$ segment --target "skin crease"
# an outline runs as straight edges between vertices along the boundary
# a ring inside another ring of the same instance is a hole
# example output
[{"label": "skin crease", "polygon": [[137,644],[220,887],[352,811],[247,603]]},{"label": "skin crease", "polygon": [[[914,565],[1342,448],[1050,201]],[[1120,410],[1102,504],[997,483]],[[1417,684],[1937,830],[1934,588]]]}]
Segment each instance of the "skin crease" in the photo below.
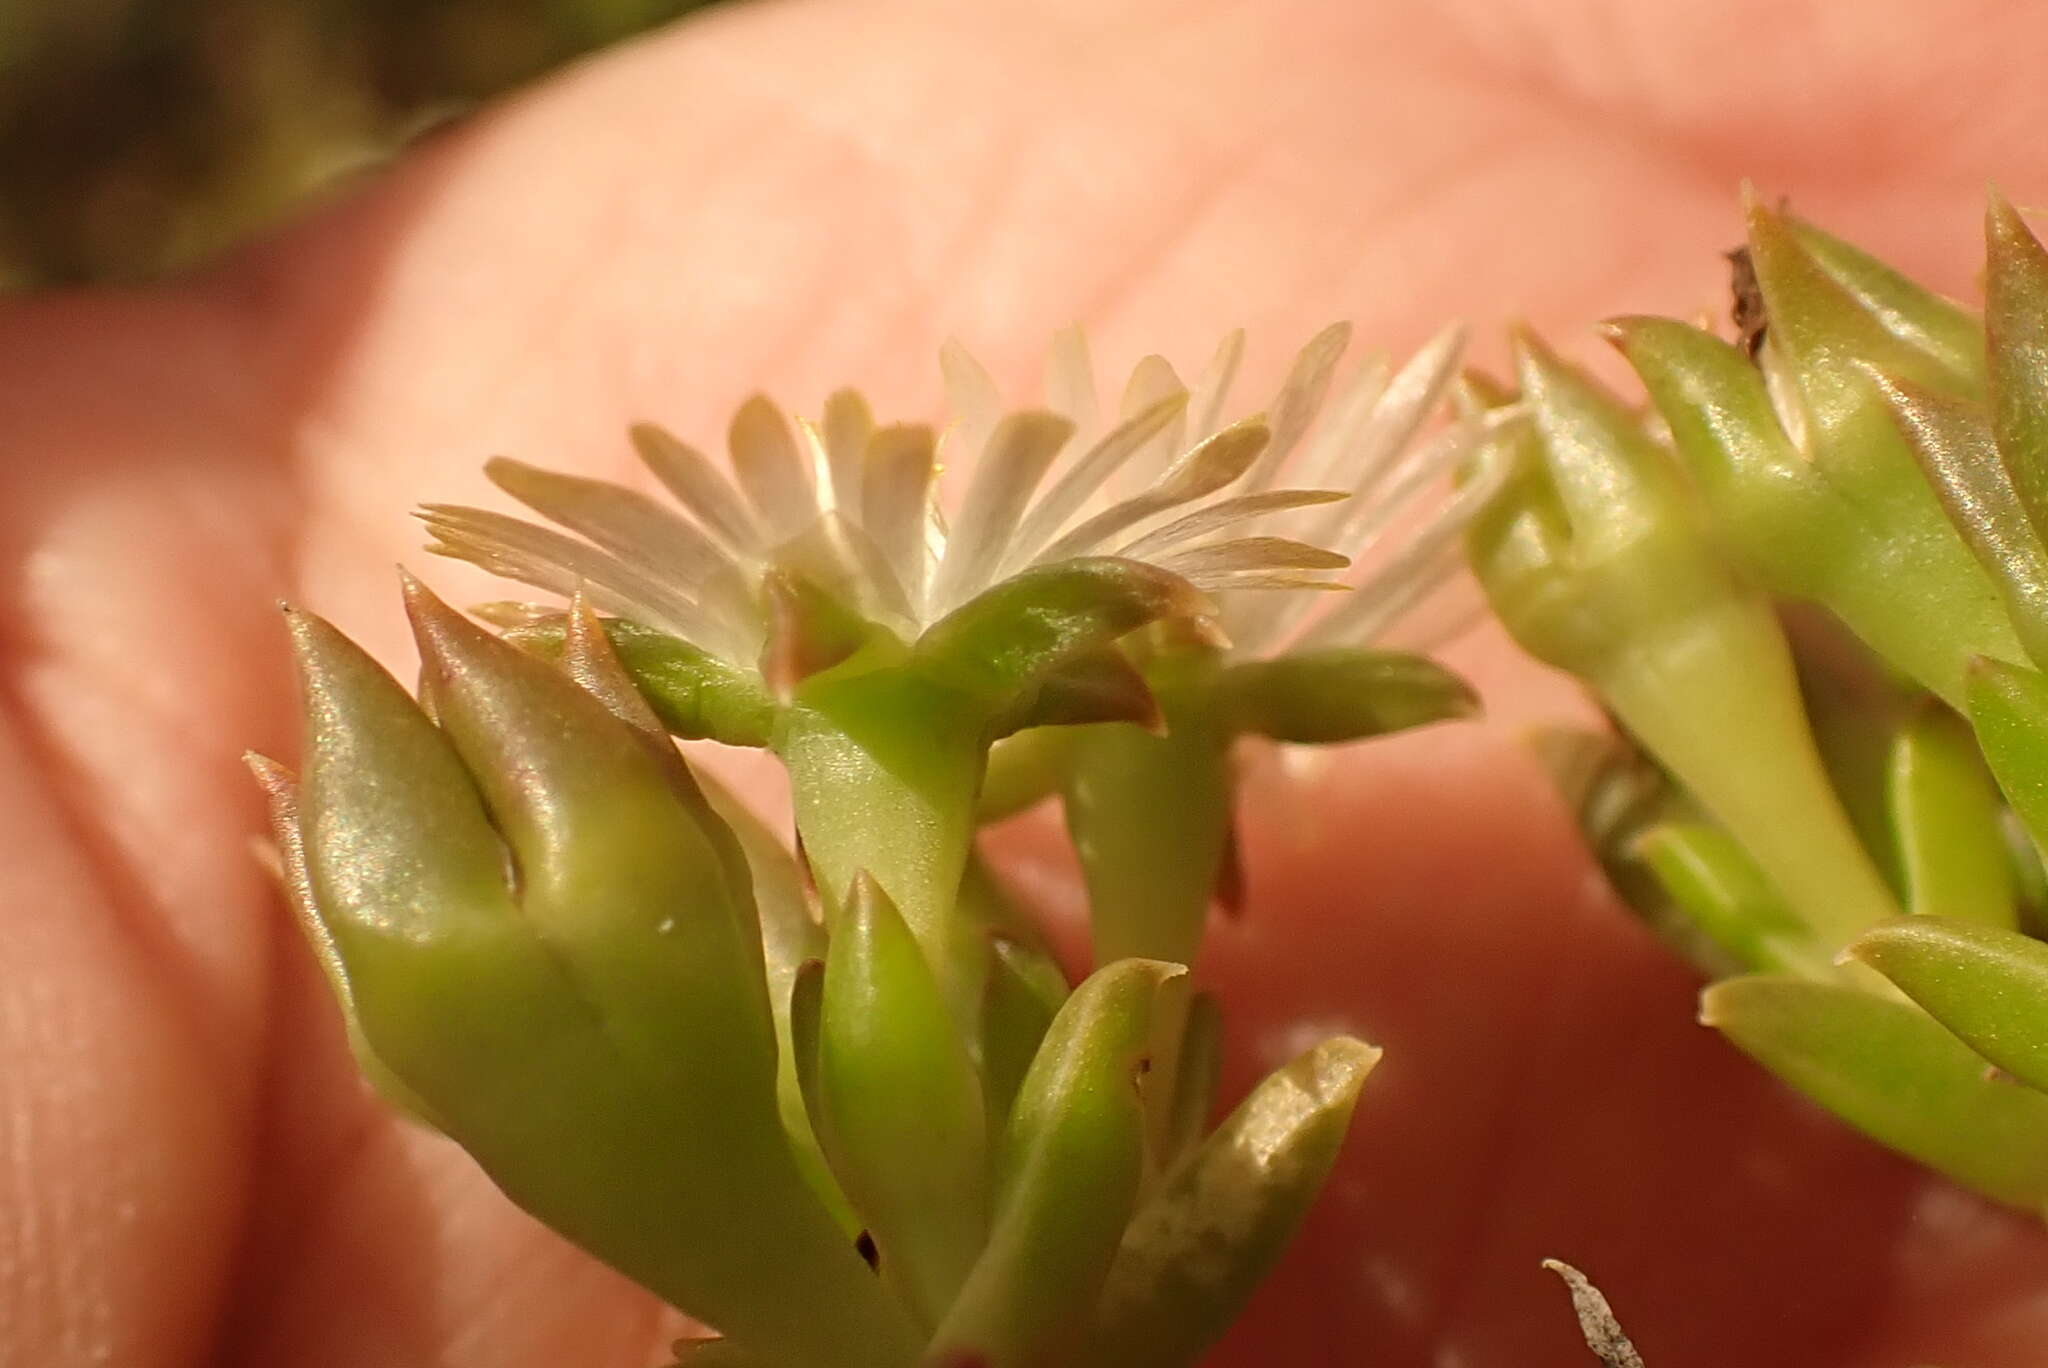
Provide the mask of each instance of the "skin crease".
[{"label": "skin crease", "polygon": [[[295,754],[293,701],[273,600],[304,602],[410,670],[389,565],[403,557],[459,602],[502,592],[418,554],[413,501],[487,499],[477,465],[493,451],[611,476],[629,468],[623,426],[652,416],[706,442],[754,386],[805,409],[852,380],[888,415],[934,412],[938,342],[960,336],[1023,398],[1048,333],[1081,318],[1106,369],[1157,347],[1191,370],[1226,327],[1249,328],[1254,397],[1315,325],[1350,316],[1373,345],[1412,347],[1444,317],[1528,318],[1603,367],[1586,327],[1609,312],[1719,309],[1742,175],[1949,291],[1972,291],[1980,186],[1994,174],[2025,204],[2048,90],[2019,62],[2040,21],[2014,7],[1646,5],[1600,0],[1373,7],[1301,1],[788,4],[719,11],[602,58],[425,147],[404,166],[200,279],[154,293],[64,295],[10,305],[0,328],[0,828],[0,1363],[634,1368],[656,1361],[673,1319],[505,1204],[451,1147],[395,1121],[362,1094],[319,978],[251,855],[260,809],[237,753]],[[1344,1160],[1304,1239],[1215,1362],[1496,1368],[1589,1363],[1541,1256],[1567,1257],[1601,1281],[1655,1367],[2036,1363],[2048,1324],[2048,1238],[1863,1143],[1782,1092],[1691,1020],[1693,983],[1607,899],[1511,729],[1577,708],[1569,690],[1483,633],[1454,655],[1483,684],[1495,720],[1250,771],[1247,916],[1217,933],[1203,970],[1229,1002],[1233,1092],[1319,1028],[1352,1029],[1387,1047]],[[1074,909],[1073,874],[1043,816],[1001,833],[1008,871],[1056,916]]]}]

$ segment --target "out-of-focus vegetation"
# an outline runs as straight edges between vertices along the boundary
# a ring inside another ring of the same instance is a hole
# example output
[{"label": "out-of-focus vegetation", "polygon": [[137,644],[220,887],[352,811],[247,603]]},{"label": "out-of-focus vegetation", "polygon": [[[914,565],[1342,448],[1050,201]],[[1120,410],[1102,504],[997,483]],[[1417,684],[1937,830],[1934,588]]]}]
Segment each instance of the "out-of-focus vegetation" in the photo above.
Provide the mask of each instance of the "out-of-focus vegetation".
[{"label": "out-of-focus vegetation", "polygon": [[375,162],[423,130],[568,59],[696,8],[707,0],[0,0],[0,289],[89,280],[141,280],[199,261],[353,169]]}]

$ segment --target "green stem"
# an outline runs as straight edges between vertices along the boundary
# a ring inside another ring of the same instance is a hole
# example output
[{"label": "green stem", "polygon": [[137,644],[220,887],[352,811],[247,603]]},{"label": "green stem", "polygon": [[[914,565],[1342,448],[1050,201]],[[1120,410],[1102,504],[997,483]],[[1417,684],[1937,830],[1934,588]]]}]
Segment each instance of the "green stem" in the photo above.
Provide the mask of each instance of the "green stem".
[{"label": "green stem", "polygon": [[954,911],[974,831],[976,803],[986,764],[986,714],[975,700],[876,648],[804,681],[778,721],[773,747],[789,772],[797,829],[830,917],[844,904],[857,873],[866,870],[893,902],[927,957],[963,1027],[975,1022],[988,947]]},{"label": "green stem", "polygon": [[[1163,736],[1124,722],[1075,729],[1065,802],[1067,821],[1089,893],[1095,964],[1102,967],[1124,959],[1147,959],[1192,966],[1200,947],[1208,910],[1221,876],[1233,815],[1229,731],[1214,707],[1216,659],[1207,654],[1154,661],[1148,675],[1167,725]],[[1164,1152],[1169,1136],[1189,1004],[1184,980],[1162,991],[1155,1008],[1148,1132],[1154,1156]]]},{"label": "green stem", "polygon": [[[1898,913],[1898,906],[1853,830],[1820,763],[1798,696],[1789,655],[1773,621],[1735,600],[1702,604],[1676,631],[1677,639],[1646,643],[1610,662],[1600,682],[1614,710],[1751,853],[1798,916],[1830,947],[1837,947],[1861,930]],[[1686,636],[1708,655],[1689,661]],[[1741,672],[1727,670],[1727,662],[1742,662]]]}]

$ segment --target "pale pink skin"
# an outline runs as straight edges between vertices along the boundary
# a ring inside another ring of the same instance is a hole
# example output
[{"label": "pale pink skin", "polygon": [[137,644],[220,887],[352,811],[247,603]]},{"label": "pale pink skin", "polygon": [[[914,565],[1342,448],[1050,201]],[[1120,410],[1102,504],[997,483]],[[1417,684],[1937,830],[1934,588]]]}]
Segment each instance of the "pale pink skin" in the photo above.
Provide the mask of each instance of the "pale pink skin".
[{"label": "pale pink skin", "polygon": [[[481,578],[421,558],[409,503],[483,496],[479,459],[497,451],[612,475],[627,469],[624,423],[653,416],[709,441],[752,386],[806,407],[851,379],[891,414],[934,411],[934,348],[957,333],[1023,394],[1045,336],[1078,316],[1106,362],[1158,347],[1192,368],[1224,328],[1246,325],[1261,388],[1312,327],[1344,315],[1385,345],[1412,346],[1444,316],[1529,318],[1589,357],[1588,324],[1609,312],[1717,308],[1740,175],[1960,294],[1971,289],[1982,180],[2038,203],[2048,86],[2015,57],[2048,36],[2022,7],[1645,5],[1588,0],[1366,7],[1334,2],[895,4],[775,3],[720,13],[604,58],[426,149],[404,168],[203,280],[149,295],[70,296],[11,306],[0,323],[0,553],[7,567],[0,783],[0,1359],[25,1364],[638,1368],[675,1327],[659,1307],[510,1208],[453,1148],[391,1118],[356,1082],[325,990],[252,855],[260,806],[237,752],[294,753],[293,699],[273,599],[290,595],[406,663],[390,565],[403,557],[457,598],[489,595]],[[1500,725],[1451,728],[1335,756],[1314,776],[1257,775],[1246,920],[1218,934],[1207,967],[1233,1011],[1233,1089],[1311,1026],[1352,1028],[1389,1048],[1332,1191],[1219,1364],[1547,1366],[1587,1363],[1543,1255],[1576,1261],[1604,1283],[1657,1368],[1760,1364],[2037,1364],[2048,1335],[2048,1242],[2034,1223],[1963,1196],[1818,1117],[1691,1021],[1693,983],[1602,893],[1559,807]],[[1572,694],[1495,642],[1463,650],[1505,723],[1571,712]],[[1048,906],[1072,908],[1072,878],[1042,822],[1009,837],[1014,869]]]}]

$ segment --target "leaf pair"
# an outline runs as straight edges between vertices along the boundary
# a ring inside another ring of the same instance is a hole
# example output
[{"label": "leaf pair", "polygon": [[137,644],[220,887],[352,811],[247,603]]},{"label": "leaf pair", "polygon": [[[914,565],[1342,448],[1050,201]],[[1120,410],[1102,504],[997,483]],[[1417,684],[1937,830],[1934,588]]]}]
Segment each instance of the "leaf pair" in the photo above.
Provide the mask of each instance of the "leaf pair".
[{"label": "leaf pair", "polygon": [[[1723,557],[1689,485],[1635,413],[1526,336],[1517,341],[1517,367],[1530,425],[1504,434],[1480,453],[1480,464],[1509,467],[1498,494],[1474,523],[1468,539],[1476,573],[1507,628],[1532,653],[1585,679],[1622,723],[1754,860],[1811,945],[1829,950],[1860,929],[1897,911],[1829,784],[1804,714],[1791,656],[1768,599]],[[1758,936],[1779,936],[1759,910],[1753,929],[1724,928],[1754,949]]]},{"label": "leaf pair", "polygon": [[[898,1291],[930,1339],[922,1363],[976,1362],[1000,1368],[1055,1364],[1189,1365],[1227,1326],[1286,1244],[1337,1155],[1358,1089],[1378,1053],[1349,1040],[1329,1040],[1262,1084],[1212,1137],[1196,1143],[1210,1089],[1198,1086],[1178,1144],[1186,1151],[1162,1182],[1147,1179],[1153,1160],[1146,1095],[1164,1080],[1151,1058],[1161,1013],[1180,989],[1178,966],[1127,960],[1098,971],[1053,1010],[1043,990],[1020,981],[1037,1037],[1009,1105],[985,1111],[984,1075],[961,1047],[935,981],[907,929],[872,880],[858,879],[826,958],[799,974],[792,1011],[794,1047],[808,1107],[835,1172],[871,1235],[882,1282]],[[1215,1044],[1213,1017],[1189,1037]]]},{"label": "leaf pair", "polygon": [[[795,1165],[776,1110],[776,1045],[756,916],[737,848],[681,771],[569,674],[487,635],[413,585],[408,595],[437,727],[386,673],[322,621],[290,615],[309,715],[304,777],[279,822],[304,915],[375,1073],[396,1080],[437,1126],[466,1147],[512,1198],[607,1262],[779,1363],[902,1365],[916,1352],[913,1327],[875,1282]],[[581,634],[580,663],[621,678],[594,628]]]}]

